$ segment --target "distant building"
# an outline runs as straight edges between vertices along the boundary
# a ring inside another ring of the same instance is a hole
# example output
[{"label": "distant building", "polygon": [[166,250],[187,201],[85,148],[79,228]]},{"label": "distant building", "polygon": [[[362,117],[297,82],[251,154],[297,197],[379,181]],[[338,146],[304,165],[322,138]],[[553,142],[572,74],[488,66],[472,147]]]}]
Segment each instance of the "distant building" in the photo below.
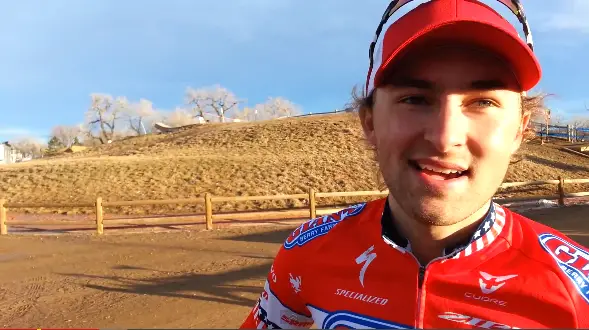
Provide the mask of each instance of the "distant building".
[{"label": "distant building", "polygon": [[4,143],[0,143],[0,164],[7,164],[14,163],[16,160],[16,149],[15,149],[7,142],[2,142]]},{"label": "distant building", "polygon": [[27,161],[32,159],[32,155],[26,155],[19,151],[12,145],[8,141],[0,143],[0,164],[10,164],[20,162]]},{"label": "distant building", "polygon": [[203,124],[207,122],[207,121],[203,116],[199,115],[197,117],[196,115],[196,120],[199,124]]}]

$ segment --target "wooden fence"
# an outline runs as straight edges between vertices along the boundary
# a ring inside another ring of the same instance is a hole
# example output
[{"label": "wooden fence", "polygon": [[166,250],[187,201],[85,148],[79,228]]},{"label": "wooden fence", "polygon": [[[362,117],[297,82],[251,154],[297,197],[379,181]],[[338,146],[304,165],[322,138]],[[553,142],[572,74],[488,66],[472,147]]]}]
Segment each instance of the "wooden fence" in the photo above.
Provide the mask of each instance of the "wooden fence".
[{"label": "wooden fence", "polygon": [[[70,222],[44,221],[40,223],[36,221],[7,221],[7,209],[38,208],[95,208],[95,218],[96,232],[101,236],[104,232],[104,207],[111,207],[155,205],[172,204],[205,204],[205,226],[207,230],[213,229],[213,203],[227,202],[304,199],[308,200],[308,209],[303,211],[308,214],[308,218],[315,218],[319,215],[331,214],[338,209],[318,209],[316,200],[320,198],[339,197],[358,197],[362,196],[383,197],[388,196],[388,191],[323,192],[316,192],[312,187],[307,193],[299,194],[264,196],[253,196],[219,197],[206,193],[203,198],[156,200],[120,201],[104,201],[99,196],[94,203],[33,204],[29,203],[7,203],[5,199],[0,199],[0,235],[8,235],[8,225],[50,225],[81,224]],[[499,203],[522,202],[543,199],[558,199],[559,205],[564,206],[566,198],[589,196],[589,192],[565,193],[565,184],[578,184],[589,183],[589,179],[564,179],[560,176],[559,179],[523,182],[510,182],[501,184],[501,188],[544,185],[558,185],[558,195],[550,195],[494,199]],[[268,212],[260,209],[259,213],[263,215],[261,220],[265,220],[263,214]],[[107,222],[114,223],[119,219],[107,219]],[[164,221],[157,220],[157,224],[165,224]],[[293,210],[287,208],[280,211],[286,211]]]},{"label": "wooden fence", "polygon": [[555,138],[563,140],[567,140],[569,142],[582,142],[589,141],[589,127],[580,127],[573,125],[548,125],[545,123],[532,122],[531,124],[534,128],[537,136],[539,136],[543,139]]}]

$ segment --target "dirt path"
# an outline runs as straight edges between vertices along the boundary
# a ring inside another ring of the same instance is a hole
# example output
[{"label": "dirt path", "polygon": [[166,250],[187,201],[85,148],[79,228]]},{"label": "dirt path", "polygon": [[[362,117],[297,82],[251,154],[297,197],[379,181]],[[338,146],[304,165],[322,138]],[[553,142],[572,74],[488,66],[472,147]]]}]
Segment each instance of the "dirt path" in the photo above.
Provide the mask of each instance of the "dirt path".
[{"label": "dirt path", "polygon": [[[234,328],[238,326],[255,302],[273,258],[280,244],[295,225],[230,227],[208,232],[193,229],[154,233],[124,233],[111,231],[102,237],[91,235],[11,235],[0,238],[0,327],[27,327],[178,328]],[[565,208],[540,209],[527,212],[529,216],[562,230],[579,242],[589,246],[589,206],[572,206]]]},{"label": "dirt path", "polygon": [[244,227],[210,232],[189,231],[172,233],[109,235],[102,237],[83,235],[37,236],[3,236],[0,243],[0,327],[157,327],[162,328],[195,327],[235,327],[245,316],[254,303],[279,243],[291,229]]}]

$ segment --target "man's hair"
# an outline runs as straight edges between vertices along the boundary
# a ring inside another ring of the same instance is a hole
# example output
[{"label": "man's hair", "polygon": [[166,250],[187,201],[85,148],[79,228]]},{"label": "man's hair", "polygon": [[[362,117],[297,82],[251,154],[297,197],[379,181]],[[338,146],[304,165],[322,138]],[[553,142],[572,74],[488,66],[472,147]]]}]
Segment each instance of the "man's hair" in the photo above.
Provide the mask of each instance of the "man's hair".
[{"label": "man's hair", "polygon": [[[543,93],[539,93],[534,96],[521,93],[521,107],[522,115],[530,113],[531,117],[530,123],[526,128],[523,135],[523,141],[524,143],[536,138],[538,133],[532,121],[539,120],[546,121],[546,117],[549,113],[549,109],[545,105],[544,101],[548,94]],[[347,109],[357,114],[358,120],[361,111],[371,111],[374,103],[374,90],[367,95],[364,88],[360,93],[356,85],[352,90],[352,101],[348,104]],[[383,190],[387,188],[380,172],[376,158],[377,151],[375,147],[367,143],[366,142],[367,147],[373,152],[373,156],[372,160],[376,166],[375,177],[378,187],[378,189]],[[515,163],[521,160],[516,154],[512,158],[511,163]]]}]

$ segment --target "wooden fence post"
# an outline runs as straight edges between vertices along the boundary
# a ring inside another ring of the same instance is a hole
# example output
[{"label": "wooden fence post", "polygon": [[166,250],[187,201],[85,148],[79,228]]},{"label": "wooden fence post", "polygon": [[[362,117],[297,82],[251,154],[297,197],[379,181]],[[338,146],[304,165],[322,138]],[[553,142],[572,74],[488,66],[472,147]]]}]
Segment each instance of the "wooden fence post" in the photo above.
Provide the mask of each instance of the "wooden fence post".
[{"label": "wooden fence post", "polygon": [[97,233],[98,235],[102,235],[104,231],[103,220],[104,222],[103,215],[102,197],[97,197],[96,202],[96,225]]},{"label": "wooden fence post", "polygon": [[309,199],[310,215],[310,219],[315,219],[316,217],[316,199],[315,192],[314,188],[310,188],[309,191]]},{"label": "wooden fence post", "polygon": [[206,230],[209,230],[213,229],[212,212],[212,205],[211,194],[206,192],[205,196],[205,200],[206,220]]},{"label": "wooden fence post", "polygon": [[561,175],[560,177],[559,175],[559,182],[558,186],[559,194],[559,204],[560,206],[564,206],[565,204],[565,200],[564,202],[565,197],[564,184],[564,180]]},{"label": "wooden fence post", "polygon": [[0,235],[6,235],[8,234],[7,221],[7,214],[6,209],[4,205],[6,204],[6,200],[2,199],[0,199]]}]

